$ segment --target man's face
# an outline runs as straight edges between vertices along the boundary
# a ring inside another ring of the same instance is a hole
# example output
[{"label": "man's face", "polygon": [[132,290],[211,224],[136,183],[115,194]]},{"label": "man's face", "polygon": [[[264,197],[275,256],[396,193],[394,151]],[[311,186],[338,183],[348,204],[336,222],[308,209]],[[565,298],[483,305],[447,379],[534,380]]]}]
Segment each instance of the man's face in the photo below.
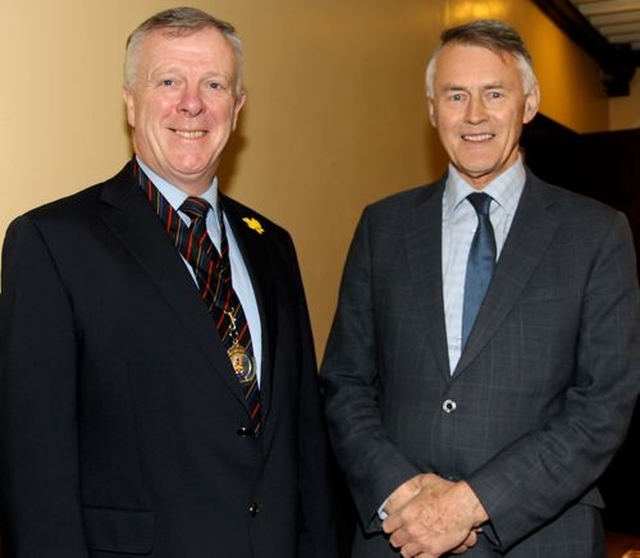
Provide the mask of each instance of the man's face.
[{"label": "man's face", "polygon": [[244,95],[238,98],[235,94],[236,64],[233,47],[218,29],[207,28],[184,36],[169,35],[163,30],[152,31],[144,40],[138,56],[134,83],[123,89],[128,121],[133,130],[134,149],[141,160],[160,176],[191,195],[200,194],[209,186],[215,174],[223,149],[236,125],[239,112],[244,102]]},{"label": "man's face", "polygon": [[436,60],[433,93],[433,98],[429,100],[431,122],[437,128],[442,144],[454,166],[471,186],[480,190],[517,161],[519,140],[523,124],[528,122],[535,116],[539,103],[539,94],[537,85],[526,95],[524,91],[522,77],[515,57],[508,53],[499,54],[483,47],[450,43],[443,48]]}]

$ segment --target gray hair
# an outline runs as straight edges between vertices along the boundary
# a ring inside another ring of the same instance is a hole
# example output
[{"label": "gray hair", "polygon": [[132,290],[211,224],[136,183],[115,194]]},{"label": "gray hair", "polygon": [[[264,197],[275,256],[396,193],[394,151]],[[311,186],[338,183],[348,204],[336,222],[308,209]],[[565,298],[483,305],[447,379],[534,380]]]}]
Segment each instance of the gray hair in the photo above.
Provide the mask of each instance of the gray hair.
[{"label": "gray hair", "polygon": [[126,43],[126,53],[124,67],[124,84],[127,88],[133,85],[136,77],[139,54],[142,44],[151,32],[158,30],[164,30],[176,36],[185,36],[207,28],[213,28],[219,30],[229,41],[234,51],[236,63],[236,72],[235,95],[240,96],[243,90],[242,86],[244,67],[244,52],[242,40],[231,23],[220,20],[201,10],[189,7],[180,7],[159,12],[141,23],[129,36]]},{"label": "gray hair", "polygon": [[522,38],[513,27],[504,22],[496,20],[476,20],[445,30],[441,36],[441,42],[429,61],[426,72],[426,85],[428,98],[433,98],[436,61],[444,46],[450,43],[455,43],[465,45],[484,47],[498,54],[507,53],[515,57],[522,78],[524,91],[527,95],[538,82],[534,72],[532,58]]}]

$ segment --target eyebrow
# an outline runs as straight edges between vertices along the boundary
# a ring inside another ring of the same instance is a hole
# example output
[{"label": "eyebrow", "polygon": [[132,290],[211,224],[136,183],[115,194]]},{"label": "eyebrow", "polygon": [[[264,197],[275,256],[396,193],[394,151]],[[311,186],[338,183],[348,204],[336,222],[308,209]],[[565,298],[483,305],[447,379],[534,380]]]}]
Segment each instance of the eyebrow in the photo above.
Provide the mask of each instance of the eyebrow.
[{"label": "eyebrow", "polygon": [[[465,85],[460,85],[453,83],[447,83],[442,86],[439,90],[446,91],[466,91],[470,90],[470,87]],[[481,86],[481,90],[504,89],[510,89],[504,82],[491,82]]]},{"label": "eyebrow", "polygon": [[[188,73],[188,70],[185,70],[185,68],[179,65],[170,65],[164,66],[161,64],[159,64],[149,71],[151,73]],[[228,77],[228,73],[218,69],[211,69],[202,73],[206,77],[210,76],[215,77],[223,76],[221,77]]]}]

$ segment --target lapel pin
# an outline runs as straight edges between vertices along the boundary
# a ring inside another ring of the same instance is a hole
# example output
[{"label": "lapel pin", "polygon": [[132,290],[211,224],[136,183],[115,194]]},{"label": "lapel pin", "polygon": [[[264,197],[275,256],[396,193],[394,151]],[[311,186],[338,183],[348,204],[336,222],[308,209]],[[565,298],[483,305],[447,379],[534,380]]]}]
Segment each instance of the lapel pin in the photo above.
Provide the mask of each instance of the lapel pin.
[{"label": "lapel pin", "polygon": [[244,217],[242,220],[246,223],[249,228],[255,231],[259,234],[263,234],[264,230],[261,224],[258,220],[254,218]]}]

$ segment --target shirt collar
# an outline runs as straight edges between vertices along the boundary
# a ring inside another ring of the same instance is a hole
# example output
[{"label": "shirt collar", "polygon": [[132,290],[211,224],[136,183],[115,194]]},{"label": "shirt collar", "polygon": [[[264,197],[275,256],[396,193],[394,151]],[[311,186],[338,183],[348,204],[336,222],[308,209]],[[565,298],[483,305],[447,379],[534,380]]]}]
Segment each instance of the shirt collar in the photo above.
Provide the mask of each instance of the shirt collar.
[{"label": "shirt collar", "polygon": [[[140,158],[136,156],[136,160],[142,170],[173,208],[174,210],[178,210],[182,204],[189,196],[184,191],[165,180],[143,163]],[[218,215],[218,206],[217,202],[218,196],[218,178],[214,177],[211,184],[208,189],[199,196],[210,204],[214,211],[216,216],[216,222]]]},{"label": "shirt collar", "polygon": [[[487,185],[482,191],[488,194],[508,213],[513,214],[516,209],[526,181],[526,171],[521,157],[519,155],[517,161],[508,169]],[[453,165],[449,164],[448,174],[443,197],[443,219],[448,219],[469,194],[479,191],[470,186],[462,177]]]}]

